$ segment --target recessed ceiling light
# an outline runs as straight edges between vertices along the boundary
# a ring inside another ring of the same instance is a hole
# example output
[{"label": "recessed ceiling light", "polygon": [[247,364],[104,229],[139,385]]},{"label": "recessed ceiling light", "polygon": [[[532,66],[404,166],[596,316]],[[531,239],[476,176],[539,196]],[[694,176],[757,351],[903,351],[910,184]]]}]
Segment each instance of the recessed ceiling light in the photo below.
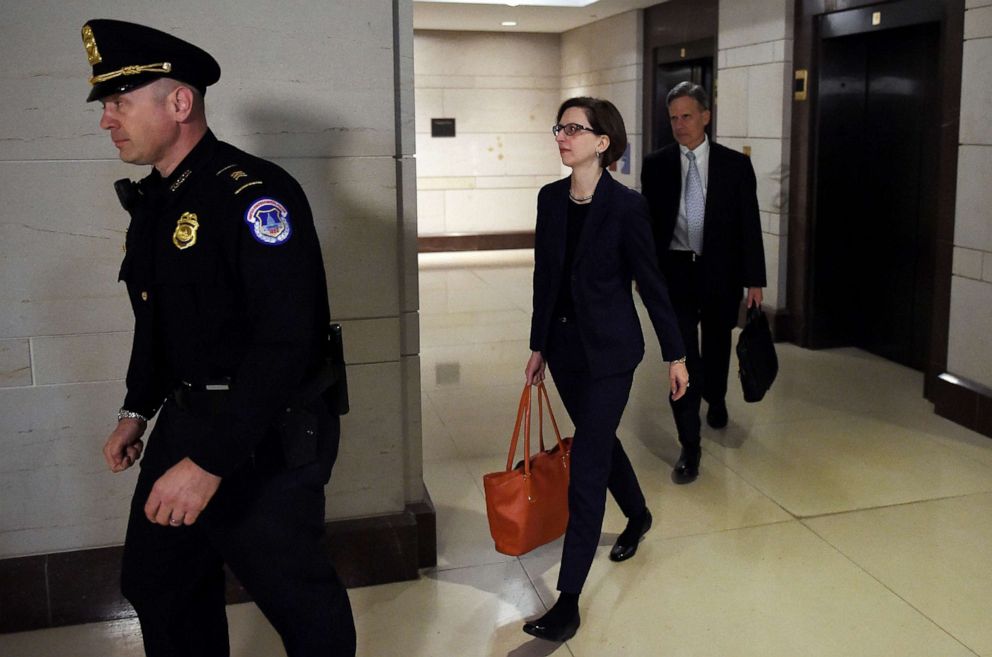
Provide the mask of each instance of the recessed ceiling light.
[{"label": "recessed ceiling light", "polygon": [[518,25],[517,21],[502,21],[500,26],[509,27],[514,27]]}]

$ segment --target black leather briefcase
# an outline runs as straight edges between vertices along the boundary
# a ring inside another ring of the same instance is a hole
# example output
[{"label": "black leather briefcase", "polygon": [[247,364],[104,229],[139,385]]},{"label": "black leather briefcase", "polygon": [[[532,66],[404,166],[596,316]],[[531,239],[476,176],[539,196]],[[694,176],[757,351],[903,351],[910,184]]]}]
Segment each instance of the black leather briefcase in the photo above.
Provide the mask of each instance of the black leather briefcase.
[{"label": "black leather briefcase", "polygon": [[745,402],[759,402],[775,380],[778,370],[778,361],[771,332],[766,315],[756,304],[747,309],[746,324],[739,337],[736,348],[739,364],[739,373]]}]

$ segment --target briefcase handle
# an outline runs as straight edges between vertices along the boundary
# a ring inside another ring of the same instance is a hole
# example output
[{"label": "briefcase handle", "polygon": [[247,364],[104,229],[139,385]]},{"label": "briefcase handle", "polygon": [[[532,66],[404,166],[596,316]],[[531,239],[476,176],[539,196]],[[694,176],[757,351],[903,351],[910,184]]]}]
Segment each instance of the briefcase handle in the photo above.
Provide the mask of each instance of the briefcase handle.
[{"label": "briefcase handle", "polygon": [[[524,455],[523,462],[525,475],[529,477],[531,456],[530,443],[531,391],[532,385],[525,384],[520,399],[514,429],[510,443],[506,471],[513,471],[513,460],[518,442],[521,424],[524,428]],[[561,453],[565,454],[565,449],[556,420],[555,420],[545,385],[542,381],[538,384],[539,430],[539,443],[542,452],[546,451],[543,436],[543,416],[544,402],[546,402],[548,414],[555,432],[557,444]]]}]

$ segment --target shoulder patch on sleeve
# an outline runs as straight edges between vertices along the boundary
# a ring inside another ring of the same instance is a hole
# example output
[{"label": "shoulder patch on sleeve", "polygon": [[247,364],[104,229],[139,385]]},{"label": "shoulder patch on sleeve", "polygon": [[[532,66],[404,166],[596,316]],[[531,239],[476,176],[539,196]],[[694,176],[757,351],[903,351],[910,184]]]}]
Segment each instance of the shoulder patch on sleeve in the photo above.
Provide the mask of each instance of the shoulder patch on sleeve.
[{"label": "shoulder patch on sleeve", "polygon": [[289,212],[283,204],[273,198],[263,197],[253,202],[245,212],[245,220],[249,227],[255,240],[266,246],[276,246],[286,243],[292,234]]}]

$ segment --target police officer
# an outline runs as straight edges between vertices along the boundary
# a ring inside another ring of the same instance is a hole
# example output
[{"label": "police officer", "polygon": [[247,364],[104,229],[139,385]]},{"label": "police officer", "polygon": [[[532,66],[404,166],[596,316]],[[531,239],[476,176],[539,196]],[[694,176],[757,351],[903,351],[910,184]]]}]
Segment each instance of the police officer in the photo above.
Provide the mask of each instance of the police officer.
[{"label": "police officer", "polygon": [[126,380],[127,394],[103,453],[113,472],[125,471],[141,457],[147,420],[159,413],[144,454],[131,507],[122,567],[122,590],[138,613],[147,655],[229,655],[222,565],[228,565],[278,632],[289,656],[355,655],[355,630],[348,596],[322,548],[325,488],[337,453],[340,421],[316,391],[325,354],[329,314],[324,269],[310,207],[298,183],[279,167],[217,140],[206,124],[203,96],[221,74],[216,60],[200,48],[153,28],[114,20],[90,20],[81,32],[92,72],[89,100],[102,102],[101,121],[124,162],[153,167],[141,182],[117,181],[117,192],[131,217],[121,271],[135,315],[134,341]]}]

